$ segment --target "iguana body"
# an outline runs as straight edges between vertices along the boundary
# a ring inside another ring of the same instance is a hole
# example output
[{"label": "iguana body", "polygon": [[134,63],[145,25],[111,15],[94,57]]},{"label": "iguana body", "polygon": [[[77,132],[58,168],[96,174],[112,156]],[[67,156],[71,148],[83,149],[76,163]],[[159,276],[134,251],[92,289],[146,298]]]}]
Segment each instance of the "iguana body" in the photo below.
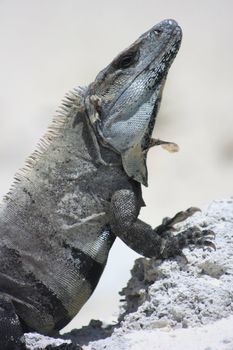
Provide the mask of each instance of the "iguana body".
[{"label": "iguana body", "polygon": [[167,72],[179,48],[181,40],[181,30],[174,20],[166,20],[153,27],[122,53],[104,70],[98,75],[95,81],[86,88],[79,88],[68,94],[63,103],[61,114],[55,120],[49,131],[42,140],[38,150],[29,159],[25,168],[16,177],[16,182],[2,204],[0,211],[0,349],[23,349],[20,338],[24,331],[32,330],[51,335],[65,326],[77,313],[92,293],[105,266],[109,251],[116,237],[120,237],[128,246],[144,256],[164,258],[180,253],[182,248],[190,244],[209,244],[204,237],[210,233],[205,231],[201,232],[196,228],[174,236],[170,235],[172,225],[190,215],[188,211],[164,222],[159,228],[155,229],[138,219],[140,209],[144,204],[141,192],[141,183],[147,185],[146,157],[147,151],[153,144],[151,136]]}]

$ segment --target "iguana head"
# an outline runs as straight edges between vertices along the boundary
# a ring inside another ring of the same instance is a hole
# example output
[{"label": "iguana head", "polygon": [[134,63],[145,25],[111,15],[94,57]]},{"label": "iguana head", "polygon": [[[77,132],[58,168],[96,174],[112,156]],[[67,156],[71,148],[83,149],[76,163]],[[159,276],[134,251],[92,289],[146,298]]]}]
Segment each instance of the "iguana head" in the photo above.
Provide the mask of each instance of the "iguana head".
[{"label": "iguana head", "polygon": [[145,33],[127,49],[119,54],[107,67],[98,74],[94,82],[88,87],[86,95],[86,106],[90,121],[96,132],[98,139],[107,147],[109,147],[121,155],[123,167],[126,173],[137,181],[147,186],[147,175],[146,158],[147,152],[150,146],[150,141],[161,98],[163,88],[168,70],[179,49],[182,36],[182,30],[174,20],[164,20]]}]

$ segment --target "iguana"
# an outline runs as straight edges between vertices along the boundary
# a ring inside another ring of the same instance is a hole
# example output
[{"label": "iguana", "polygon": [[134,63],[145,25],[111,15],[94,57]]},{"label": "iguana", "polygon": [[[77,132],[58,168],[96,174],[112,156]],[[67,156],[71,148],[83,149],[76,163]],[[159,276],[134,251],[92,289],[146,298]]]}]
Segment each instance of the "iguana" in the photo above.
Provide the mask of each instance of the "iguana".
[{"label": "iguana", "polygon": [[77,313],[93,292],[104,269],[111,246],[118,237],[135,251],[146,257],[168,258],[181,253],[183,248],[193,244],[212,246],[212,232],[195,227],[173,235],[174,224],[183,220],[194,213],[197,209],[191,208],[178,214],[172,219],[166,218],[160,226],[154,229],[149,225],[138,218],[141,207],[145,205],[142,197],[141,184],[147,186],[147,168],[146,164],[147,152],[152,146],[161,144],[170,147],[168,143],[151,138],[164,84],[169,68],[179,49],[182,36],[182,30],[175,21],[165,20],[154,26],[114,59],[105,69],[100,72],[91,84],[83,88],[76,88],[65,97],[61,109],[47,133],[41,140],[38,148],[27,161],[25,166],[15,177],[15,181],[10,191],[3,200],[0,211],[0,349],[25,349],[23,332],[36,331],[45,334],[54,334],[66,325]]}]

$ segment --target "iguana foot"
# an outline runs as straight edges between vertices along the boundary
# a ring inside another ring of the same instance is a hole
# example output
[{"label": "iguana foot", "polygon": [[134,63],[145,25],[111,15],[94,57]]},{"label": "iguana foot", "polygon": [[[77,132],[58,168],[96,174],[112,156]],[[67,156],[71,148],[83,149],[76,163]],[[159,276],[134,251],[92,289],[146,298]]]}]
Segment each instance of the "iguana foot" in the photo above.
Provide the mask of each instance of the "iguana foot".
[{"label": "iguana foot", "polygon": [[174,236],[174,232],[177,231],[176,224],[185,220],[201,209],[195,207],[191,207],[186,210],[179,212],[172,218],[167,217],[163,219],[162,224],[155,228],[154,231],[157,234],[163,239],[160,252],[162,258],[166,258],[178,255],[184,256],[182,249],[191,245],[198,246],[207,246],[216,249],[215,245],[211,240],[215,237],[215,233],[210,230],[202,230],[195,226],[188,229],[175,235]]},{"label": "iguana foot", "polygon": [[161,244],[161,248],[160,253],[162,258],[166,258],[171,257],[178,255],[182,255],[183,257],[182,249],[193,245],[195,246],[208,247],[212,248],[216,250],[216,248],[212,240],[215,236],[214,232],[210,230],[201,230],[197,227],[194,226],[184,231],[177,234],[178,235],[173,235],[172,232],[167,232],[167,237],[163,238],[163,243]]},{"label": "iguana foot", "polygon": [[164,218],[162,222],[162,224],[155,228],[156,233],[160,235],[161,236],[168,231],[176,231],[176,227],[175,229],[174,225],[185,220],[189,217],[196,213],[196,212],[201,211],[199,208],[193,207],[191,207],[187,209],[188,210],[178,212],[175,216],[171,218],[167,217]]}]

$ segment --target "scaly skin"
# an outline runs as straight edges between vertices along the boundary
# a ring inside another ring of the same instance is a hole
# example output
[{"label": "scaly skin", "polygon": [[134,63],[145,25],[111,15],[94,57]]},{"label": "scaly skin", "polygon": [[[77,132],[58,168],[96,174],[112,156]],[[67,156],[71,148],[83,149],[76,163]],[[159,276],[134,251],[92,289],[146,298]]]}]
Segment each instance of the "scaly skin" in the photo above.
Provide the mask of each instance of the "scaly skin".
[{"label": "scaly skin", "polygon": [[62,105],[61,115],[57,117],[49,131],[42,140],[38,150],[30,157],[24,170],[16,175],[16,181],[11,191],[4,200],[0,210],[0,290],[0,349],[23,349],[23,331],[33,330],[47,334],[56,333],[74,317],[93,292],[105,266],[110,248],[117,236],[135,251],[147,257],[167,258],[181,253],[182,249],[191,244],[210,245],[211,232],[193,228],[174,236],[172,233],[174,224],[193,214],[193,209],[180,213],[172,219],[167,219],[156,229],[138,219],[141,207],[145,205],[141,194],[141,184],[147,185],[146,155],[151,146],[165,143],[151,138],[156,116],[158,111],[167,72],[179,48],[181,40],[181,29],[174,20],[165,20],[148,31],[110,63],[87,88],[79,88],[68,94]]}]

